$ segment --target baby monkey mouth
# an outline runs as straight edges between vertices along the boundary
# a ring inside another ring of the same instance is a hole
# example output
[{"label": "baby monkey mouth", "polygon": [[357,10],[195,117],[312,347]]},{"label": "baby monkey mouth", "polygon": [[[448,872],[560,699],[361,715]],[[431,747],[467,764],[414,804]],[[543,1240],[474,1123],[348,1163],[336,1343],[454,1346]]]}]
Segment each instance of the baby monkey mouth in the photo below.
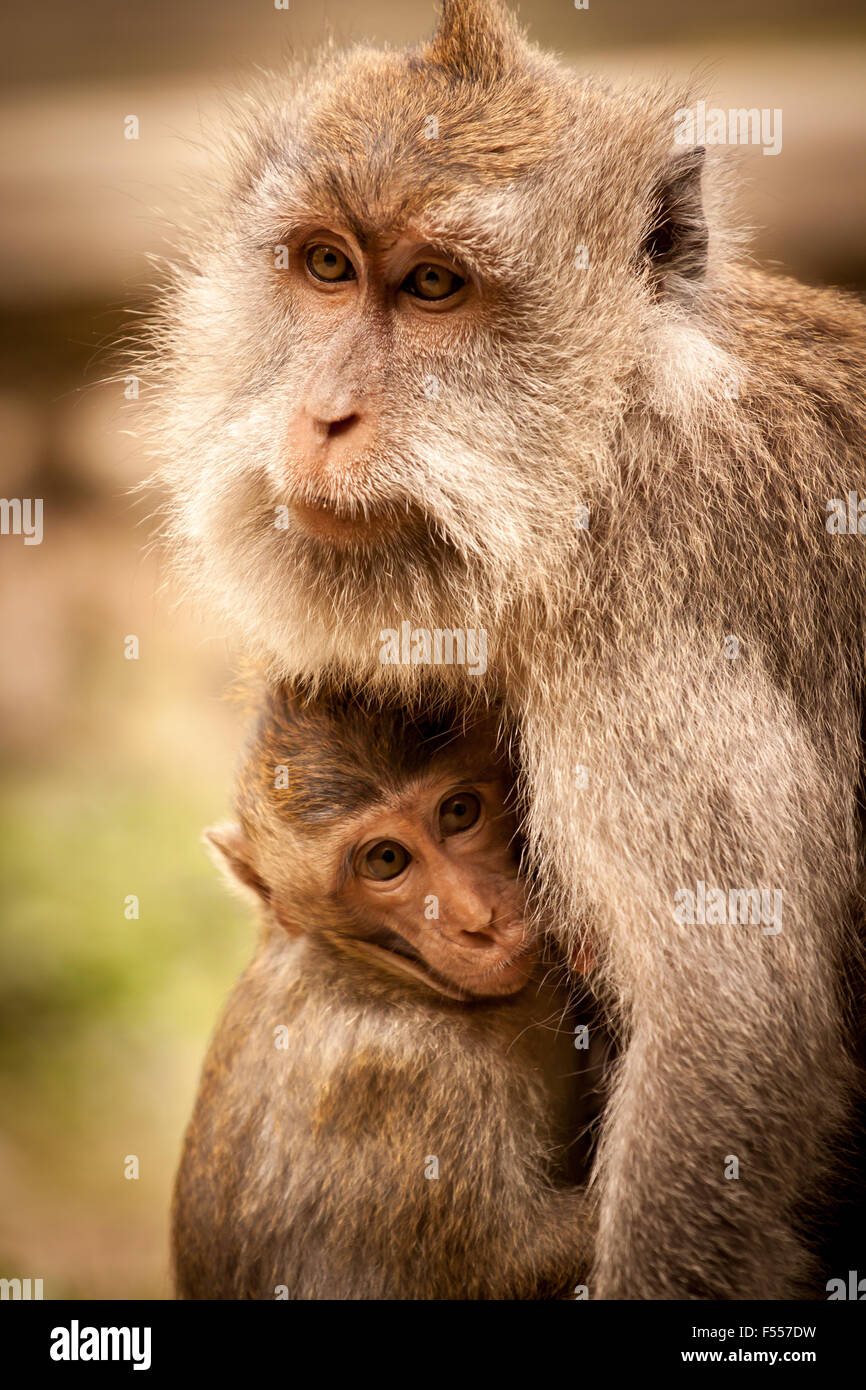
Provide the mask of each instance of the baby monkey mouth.
[{"label": "baby monkey mouth", "polygon": [[[528,981],[530,961],[525,960],[531,949],[531,942],[523,938],[516,948],[490,968],[474,977],[471,984],[462,984],[440,973],[430,965],[412,944],[389,928],[382,927],[355,943],[389,960],[392,967],[421,979],[439,993],[463,1002],[476,998],[492,998],[498,995],[516,993]],[[515,987],[503,990],[496,987],[506,982],[519,966],[524,977]]]},{"label": "baby monkey mouth", "polygon": [[411,943],[389,928],[381,927],[364,939],[384,950],[403,957],[422,965],[426,964],[418,950]]}]

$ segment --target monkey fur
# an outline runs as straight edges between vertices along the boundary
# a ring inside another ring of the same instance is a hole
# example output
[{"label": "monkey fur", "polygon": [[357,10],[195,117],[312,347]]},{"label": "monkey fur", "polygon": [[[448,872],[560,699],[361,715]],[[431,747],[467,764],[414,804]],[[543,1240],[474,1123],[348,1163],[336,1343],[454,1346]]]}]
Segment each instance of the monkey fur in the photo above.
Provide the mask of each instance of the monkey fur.
[{"label": "monkey fur", "polygon": [[[339,895],[326,892],[324,864],[344,856],[328,839],[328,824],[339,827],[372,802],[387,809],[435,759],[431,731],[395,716],[379,719],[373,747],[369,711],[321,703],[301,708],[282,691],[269,695],[242,769],[237,797],[241,826],[212,833],[233,874],[264,904],[261,938],[253,962],[235,988],[211,1044],[176,1183],[173,1218],[173,1255],[177,1293],[185,1299],[534,1299],[570,1297],[587,1273],[592,1215],[581,1180],[605,1043],[594,1027],[591,1048],[577,1050],[572,1023],[579,1011],[557,970],[540,964],[529,983],[508,998],[458,1000],[353,951],[359,920],[341,920]],[[288,790],[274,791],[274,766],[288,769]]]},{"label": "monkey fur", "polygon": [[[848,1135],[859,1076],[853,1058],[849,981],[861,967],[864,541],[827,525],[835,500],[866,491],[866,313],[855,297],[768,274],[751,264],[729,215],[731,176],[715,153],[674,145],[674,116],[690,94],[658,87],[617,90],[576,75],[526,42],[506,8],[479,0],[447,0],[433,40],[408,52],[334,51],[247,98],[216,214],[202,226],[167,292],[153,340],[154,436],[170,498],[168,530],[183,575],[274,674],[396,701],[500,703],[520,750],[529,854],[566,956],[589,943],[595,989],[622,1047],[592,1183],[600,1212],[590,1295],[600,1298],[785,1298],[820,1293],[804,1212],[822,1199]],[[402,625],[486,632],[487,668],[381,661],[383,632]],[[721,893],[781,892],[782,926],[772,935],[755,923],[684,924],[676,918],[677,899],[701,885]],[[454,312],[429,312],[387,269],[405,244],[463,297]],[[308,275],[311,233],[349,260],[356,277],[317,287]]]}]

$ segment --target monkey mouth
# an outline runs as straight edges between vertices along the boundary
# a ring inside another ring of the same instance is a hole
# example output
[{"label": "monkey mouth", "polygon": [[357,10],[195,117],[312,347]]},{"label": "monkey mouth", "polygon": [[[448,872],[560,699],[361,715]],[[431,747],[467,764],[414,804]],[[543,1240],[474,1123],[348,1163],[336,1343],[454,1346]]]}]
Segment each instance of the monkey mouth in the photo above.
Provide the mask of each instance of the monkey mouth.
[{"label": "monkey mouth", "polygon": [[485,997],[507,996],[518,992],[528,981],[535,962],[535,953],[529,940],[523,939],[511,953],[503,957],[473,980],[470,991],[473,995]]},{"label": "monkey mouth", "polygon": [[343,937],[341,945],[349,953],[372,961],[390,973],[411,977],[436,993],[458,1002],[465,1002],[472,997],[470,992],[459,987],[430,968],[417,951],[405,940],[384,927],[380,932],[364,938]]},{"label": "monkey mouth", "polygon": [[461,1002],[512,995],[520,991],[528,981],[535,958],[532,941],[523,937],[515,949],[487,969],[477,974],[467,970],[467,983],[461,983],[439,972],[426,961],[414,946],[389,928],[383,927],[365,938],[352,942],[366,955],[373,955],[389,968],[421,980],[438,993]]},{"label": "monkey mouth", "polygon": [[389,497],[374,501],[367,499],[338,499],[320,494],[306,495],[290,498],[289,505],[296,524],[305,537],[336,549],[364,548],[389,539],[413,537],[417,540],[428,533],[425,515],[410,498]]},{"label": "monkey mouth", "polygon": [[296,499],[290,503],[295,520],[306,536],[339,548],[369,543],[388,533],[392,533],[401,525],[401,513],[394,507],[387,504],[375,506],[368,503],[358,506],[349,506],[326,497],[318,496],[312,498]]},{"label": "monkey mouth", "polygon": [[389,928],[381,927],[363,939],[379,949],[401,957],[423,966],[427,966],[419,951],[407,940]]}]

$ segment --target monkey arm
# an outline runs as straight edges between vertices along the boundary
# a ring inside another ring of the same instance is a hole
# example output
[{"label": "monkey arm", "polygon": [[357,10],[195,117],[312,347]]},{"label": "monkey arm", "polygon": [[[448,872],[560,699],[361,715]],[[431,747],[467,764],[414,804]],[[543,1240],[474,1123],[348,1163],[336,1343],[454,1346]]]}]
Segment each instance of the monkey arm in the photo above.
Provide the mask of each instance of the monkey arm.
[{"label": "monkey arm", "polygon": [[[763,1298],[796,1296],[809,1278],[809,1259],[797,1222],[800,1207],[820,1192],[824,1161],[844,1123],[852,1079],[837,983],[856,877],[853,759],[847,773],[816,748],[796,710],[755,661],[729,663],[697,636],[623,663],[619,684],[582,708],[583,724],[555,731],[550,709],[541,721],[525,720],[524,752],[532,784],[561,790],[556,816],[534,815],[533,834],[544,838],[563,884],[576,870],[594,917],[598,960],[614,1001],[615,1025],[626,1039],[603,1131],[594,1182],[600,1206],[597,1254],[589,1294],[605,1298]],[[580,763],[590,769],[586,791],[569,793],[562,772]],[[564,921],[575,920],[578,904],[562,895]],[[770,890],[762,902],[743,895],[751,889]],[[604,710],[607,718],[591,721],[592,709]]]}]

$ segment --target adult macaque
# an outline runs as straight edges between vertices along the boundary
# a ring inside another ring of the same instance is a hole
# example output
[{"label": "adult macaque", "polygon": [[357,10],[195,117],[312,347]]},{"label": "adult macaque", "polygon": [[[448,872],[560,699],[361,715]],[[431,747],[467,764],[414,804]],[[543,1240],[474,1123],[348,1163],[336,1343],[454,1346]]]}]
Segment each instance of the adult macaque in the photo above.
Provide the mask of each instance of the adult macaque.
[{"label": "adult macaque", "polygon": [[584,1193],[573,1184],[586,1177],[587,1139],[604,1047],[600,1031],[586,1050],[561,972],[542,960],[540,938],[528,929],[526,889],[519,872],[507,771],[484,727],[459,735],[392,715],[371,721],[369,710],[323,701],[301,707],[282,689],[269,695],[243,765],[237,796],[238,823],[208,833],[227,869],[264,904],[262,940],[254,961],[235,989],[207,1059],[176,1185],[173,1242],[177,1291],[185,1298],[403,1299],[572,1297],[589,1264],[591,1217]]},{"label": "adult macaque", "polygon": [[[860,913],[863,655],[866,648],[864,539],[835,523],[850,493],[864,493],[866,314],[855,299],[767,275],[746,263],[724,222],[729,196],[705,151],[675,145],[680,92],[613,90],[582,80],[526,43],[504,8],[474,0],[452,0],[431,43],[407,54],[355,49],[254,98],[230,181],[167,301],[157,349],[164,473],[172,490],[171,528],[182,567],[278,674],[372,692],[381,700],[498,699],[519,742],[530,859],[567,958],[588,932],[599,993],[625,1049],[604,1126],[596,1177],[600,1211],[592,1296],[630,1298],[766,1298],[817,1290],[800,1221],[805,1202],[817,1199],[847,1125],[853,1080],[843,983]],[[486,670],[460,663],[459,634],[486,632]],[[419,631],[397,651],[387,632]],[[781,911],[753,911],[763,892]]]}]

